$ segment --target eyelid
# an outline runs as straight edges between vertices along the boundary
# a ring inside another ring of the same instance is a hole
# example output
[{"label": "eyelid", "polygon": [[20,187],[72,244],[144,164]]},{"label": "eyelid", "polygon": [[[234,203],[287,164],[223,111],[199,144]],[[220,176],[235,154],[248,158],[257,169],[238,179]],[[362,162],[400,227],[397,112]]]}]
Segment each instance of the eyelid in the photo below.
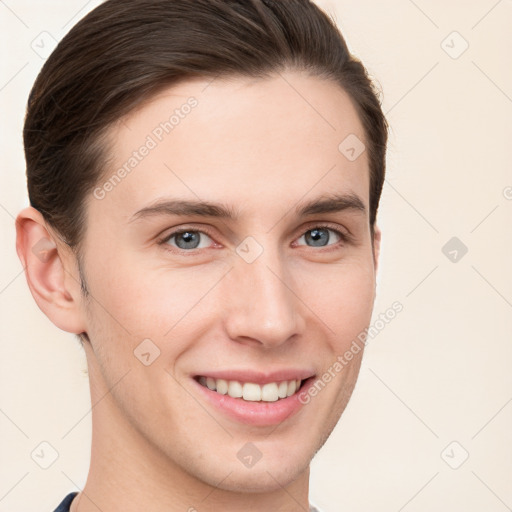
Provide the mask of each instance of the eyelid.
[{"label": "eyelid", "polygon": [[336,223],[317,221],[312,221],[303,226],[300,229],[300,235],[304,234],[307,231],[317,228],[327,228],[337,232],[342,236],[348,239],[353,238],[349,230],[340,225]]}]

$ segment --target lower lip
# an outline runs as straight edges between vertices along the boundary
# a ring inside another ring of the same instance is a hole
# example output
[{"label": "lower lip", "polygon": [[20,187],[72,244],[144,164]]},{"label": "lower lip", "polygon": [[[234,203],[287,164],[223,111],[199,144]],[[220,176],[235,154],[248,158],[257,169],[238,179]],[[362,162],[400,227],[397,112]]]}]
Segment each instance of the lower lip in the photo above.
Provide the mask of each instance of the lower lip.
[{"label": "lower lip", "polygon": [[246,401],[241,398],[234,398],[227,395],[223,395],[200,384],[194,378],[193,380],[199,391],[208,403],[212,404],[216,408],[229,417],[241,423],[258,426],[275,425],[280,424],[297,413],[304,405],[298,399],[299,393],[304,393],[314,383],[314,376],[303,382],[299,392],[289,397],[272,402],[258,401]]}]

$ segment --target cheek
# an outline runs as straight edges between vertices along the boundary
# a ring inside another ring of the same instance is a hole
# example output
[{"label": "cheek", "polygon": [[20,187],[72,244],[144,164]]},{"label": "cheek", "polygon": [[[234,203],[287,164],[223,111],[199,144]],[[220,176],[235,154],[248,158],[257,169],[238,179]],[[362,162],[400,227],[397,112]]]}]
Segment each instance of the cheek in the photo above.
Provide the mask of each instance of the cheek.
[{"label": "cheek", "polygon": [[[185,329],[189,332],[201,331],[222,315],[229,297],[219,295],[225,288],[219,284],[222,277],[229,269],[231,265],[220,262],[197,267],[148,266],[147,262],[128,257],[102,261],[90,260],[91,275],[90,290],[94,298],[95,323],[103,332],[110,331],[112,337],[129,338],[134,347],[147,337],[159,344]],[[303,262],[289,269],[290,287],[298,297],[297,308],[315,324],[325,331],[326,336],[340,349],[358,335],[370,323],[375,293],[375,281],[371,256],[361,254],[336,263],[314,264],[310,262]],[[172,345],[178,353],[183,348],[177,339]]]},{"label": "cheek", "polygon": [[[205,307],[211,308],[211,301],[215,301],[215,293],[211,293],[228,267],[219,265],[205,266],[199,271],[193,267],[181,268],[158,266],[150,268],[143,262],[119,260],[110,265],[97,263],[99,271],[94,273],[90,288],[91,293],[94,297],[92,314],[95,327],[100,329],[103,336],[127,340],[133,350],[145,338],[151,339],[163,350],[175,333],[185,330],[191,333],[201,327],[197,322],[198,315],[202,318],[201,323],[206,323],[206,316],[202,314]],[[180,340],[185,344],[185,337],[173,342],[173,351],[180,352]]]},{"label": "cheek", "polygon": [[321,321],[325,328],[329,337],[339,350],[352,341],[363,330],[367,327],[371,319],[375,294],[375,281],[373,269],[369,262],[356,262],[322,266],[314,274],[310,272],[302,276],[300,297]]}]

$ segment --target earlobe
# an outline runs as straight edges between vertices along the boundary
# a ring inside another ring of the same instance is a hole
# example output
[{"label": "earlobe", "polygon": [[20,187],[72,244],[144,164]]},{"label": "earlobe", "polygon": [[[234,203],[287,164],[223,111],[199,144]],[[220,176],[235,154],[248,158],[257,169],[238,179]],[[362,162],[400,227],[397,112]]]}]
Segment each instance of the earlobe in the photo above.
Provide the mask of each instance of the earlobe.
[{"label": "earlobe", "polygon": [[79,280],[74,275],[74,256],[70,250],[50,232],[40,212],[32,207],[28,207],[21,211],[16,218],[16,250],[24,269],[28,285],[32,295],[41,310],[56,326],[65,331],[78,334],[86,330],[82,317],[80,286]]}]

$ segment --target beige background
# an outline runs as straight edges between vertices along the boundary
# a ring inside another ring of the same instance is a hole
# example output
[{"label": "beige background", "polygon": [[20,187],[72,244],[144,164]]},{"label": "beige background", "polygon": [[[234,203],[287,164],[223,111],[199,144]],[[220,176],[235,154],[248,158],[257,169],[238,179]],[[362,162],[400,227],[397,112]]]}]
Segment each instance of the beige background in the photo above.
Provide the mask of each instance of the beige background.
[{"label": "beige background", "polygon": [[[312,463],[311,500],[326,512],[429,511],[501,512],[512,508],[512,280],[510,262],[512,243],[512,1],[508,0],[416,0],[335,0],[317,2],[333,13],[353,52],[360,57],[383,89],[383,104],[392,128],[388,156],[388,172],[380,210],[383,242],[375,318],[398,299],[405,309],[369,343],[355,393],[335,432]],[[90,405],[84,355],[72,335],[59,331],[38,309],[30,294],[15,252],[14,217],[27,203],[21,133],[27,95],[43,60],[30,45],[51,34],[58,41],[79,18],[101,2],[80,0],[35,2],[8,0],[0,2],[2,67],[0,82],[1,138],[0,226],[2,241],[0,281],[0,431],[1,435],[0,512],[52,511],[66,494],[83,486],[87,474],[90,440]],[[30,456],[43,440],[51,444],[60,457],[45,471]],[[466,244],[469,252],[454,264],[441,250],[453,236]],[[470,457],[456,470],[449,466],[459,465],[467,451]]]}]

